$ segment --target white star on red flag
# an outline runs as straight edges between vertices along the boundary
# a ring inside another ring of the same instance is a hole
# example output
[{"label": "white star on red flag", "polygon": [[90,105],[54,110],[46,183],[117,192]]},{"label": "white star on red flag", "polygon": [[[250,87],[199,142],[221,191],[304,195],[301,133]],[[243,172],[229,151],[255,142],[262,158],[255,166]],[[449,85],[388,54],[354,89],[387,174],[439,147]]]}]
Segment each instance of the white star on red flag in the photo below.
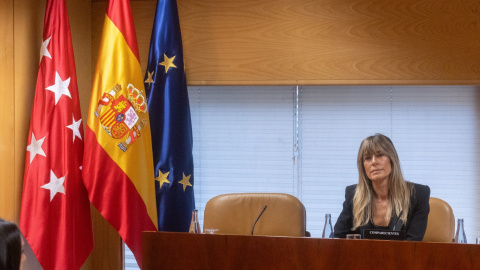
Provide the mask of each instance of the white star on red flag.
[{"label": "white star on red flag", "polygon": [[30,145],[27,146],[27,151],[31,152],[30,153],[30,162],[31,164],[36,155],[40,155],[46,157],[46,155],[42,148],[42,145],[46,137],[44,137],[41,139],[37,141],[34,134],[32,133],[31,141]]},{"label": "white star on red flag", "polygon": [[67,128],[71,129],[73,132],[73,142],[74,142],[76,137],[78,137],[81,141],[82,139],[82,135],[81,137],[80,131],[81,123],[82,119],[75,121],[75,119],[73,115],[72,116],[72,124],[67,126]]},{"label": "white star on red flag", "polygon": [[45,56],[49,58],[52,59],[50,53],[47,48],[49,44],[51,37],[50,35],[50,37],[46,39],[46,40],[42,42],[42,45],[40,51],[40,62],[44,55]]},{"label": "white star on red flag", "polygon": [[63,81],[58,73],[59,72],[55,72],[55,84],[47,87],[46,90],[52,91],[55,95],[55,104],[56,106],[58,102],[62,95],[65,95],[71,98],[70,91],[69,93],[68,87],[70,83],[70,78],[69,78],[64,81]]},{"label": "white star on red flag", "polygon": [[65,194],[65,189],[63,185],[63,184],[65,180],[65,176],[58,178],[57,177],[53,171],[50,171],[50,182],[40,187],[49,190],[50,190],[50,202],[51,202],[56,194],[59,193]]}]

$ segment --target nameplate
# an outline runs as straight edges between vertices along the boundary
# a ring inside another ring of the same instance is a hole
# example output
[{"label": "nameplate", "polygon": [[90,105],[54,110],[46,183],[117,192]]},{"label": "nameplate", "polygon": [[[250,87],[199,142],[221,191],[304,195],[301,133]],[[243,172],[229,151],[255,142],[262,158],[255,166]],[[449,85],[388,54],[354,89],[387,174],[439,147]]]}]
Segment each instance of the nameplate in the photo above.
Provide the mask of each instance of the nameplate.
[{"label": "nameplate", "polygon": [[362,239],[371,239],[392,240],[405,240],[406,236],[405,232],[404,230],[400,231],[382,230],[368,229],[364,229],[363,232]]}]

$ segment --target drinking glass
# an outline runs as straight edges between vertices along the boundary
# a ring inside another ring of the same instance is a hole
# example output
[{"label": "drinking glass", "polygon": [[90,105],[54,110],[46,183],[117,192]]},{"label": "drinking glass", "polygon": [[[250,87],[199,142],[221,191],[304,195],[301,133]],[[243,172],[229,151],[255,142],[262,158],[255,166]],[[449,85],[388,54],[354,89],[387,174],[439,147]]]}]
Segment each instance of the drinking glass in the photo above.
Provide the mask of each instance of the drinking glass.
[{"label": "drinking glass", "polygon": [[361,234],[347,234],[346,237],[346,239],[361,239]]},{"label": "drinking glass", "polygon": [[347,234],[347,239],[362,239],[362,235],[360,234],[356,234],[356,233],[354,234]]}]

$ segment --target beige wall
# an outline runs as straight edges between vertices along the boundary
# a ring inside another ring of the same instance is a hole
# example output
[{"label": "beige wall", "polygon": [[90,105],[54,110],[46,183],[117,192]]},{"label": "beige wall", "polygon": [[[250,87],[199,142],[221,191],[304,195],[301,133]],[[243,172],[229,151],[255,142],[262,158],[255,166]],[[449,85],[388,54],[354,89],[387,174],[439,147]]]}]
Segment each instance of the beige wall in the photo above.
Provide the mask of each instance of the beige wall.
[{"label": "beige wall", "polygon": [[[434,0],[424,1],[410,0],[398,1],[376,0],[367,1],[309,0],[246,0],[240,1],[218,0],[178,0],[184,46],[188,85],[250,85],[357,84],[480,84],[480,13],[480,3],[476,0]],[[18,222],[19,216],[27,135],[37,73],[45,6],[45,0],[1,0],[0,5],[0,81],[2,86],[0,90],[0,123],[2,127],[0,134],[0,217]],[[90,96],[92,75],[94,71],[107,0],[67,0],[73,39],[82,114],[86,118]],[[96,246],[84,269],[117,269],[121,268],[120,239],[116,233],[94,209],[93,216]],[[150,38],[156,0],[142,1],[131,0],[131,4],[136,27],[142,67],[146,67]],[[31,269],[37,267],[32,262]]]}]

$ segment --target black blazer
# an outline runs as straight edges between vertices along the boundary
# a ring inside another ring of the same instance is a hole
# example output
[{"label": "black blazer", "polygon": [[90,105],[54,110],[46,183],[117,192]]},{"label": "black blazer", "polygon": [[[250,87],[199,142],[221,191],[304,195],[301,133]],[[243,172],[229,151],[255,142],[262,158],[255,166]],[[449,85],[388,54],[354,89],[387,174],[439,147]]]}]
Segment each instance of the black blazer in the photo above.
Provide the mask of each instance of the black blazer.
[{"label": "black blazer", "polygon": [[[409,213],[407,219],[407,224],[403,224],[402,229],[406,231],[406,240],[418,241],[422,241],[426,230],[429,211],[430,209],[429,205],[430,189],[428,186],[418,184],[414,184],[414,188],[410,198],[410,202]],[[334,227],[334,238],[345,238],[347,234],[362,234],[363,230],[367,229],[384,228],[375,226],[372,221],[363,226],[358,227],[355,231],[351,230],[353,223],[353,199],[357,185],[346,186],[345,195],[345,200],[343,204],[343,209]],[[388,229],[393,229],[394,223],[398,218],[393,214]]]}]

